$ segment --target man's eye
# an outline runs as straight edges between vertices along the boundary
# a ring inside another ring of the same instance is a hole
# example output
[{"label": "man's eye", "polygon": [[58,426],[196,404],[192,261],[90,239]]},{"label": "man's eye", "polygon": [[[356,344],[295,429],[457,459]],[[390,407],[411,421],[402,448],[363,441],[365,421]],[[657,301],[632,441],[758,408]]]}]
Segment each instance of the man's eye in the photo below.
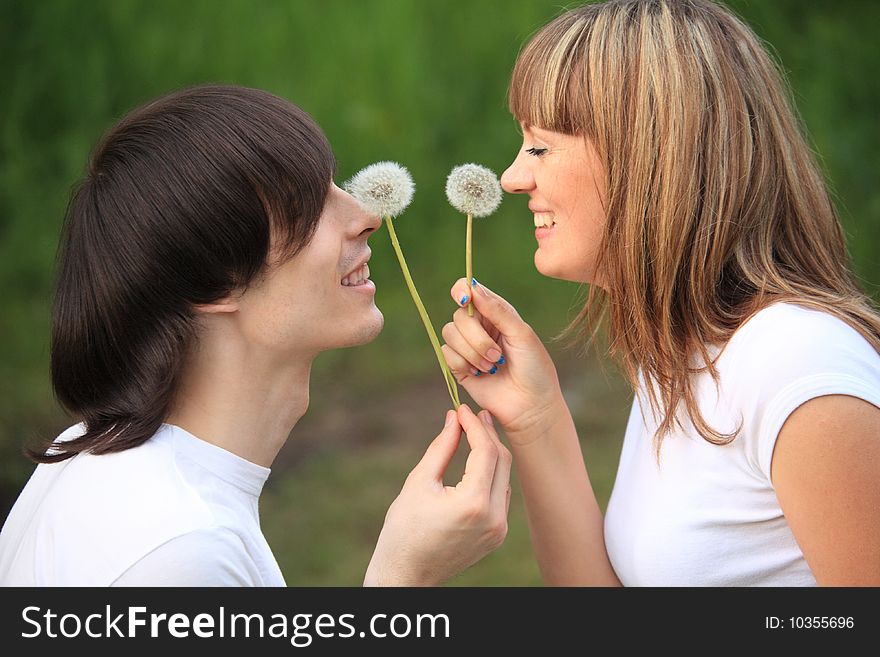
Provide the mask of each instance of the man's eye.
[{"label": "man's eye", "polygon": [[526,150],[527,153],[534,156],[539,157],[543,156],[549,150],[545,148],[538,148],[532,147]]}]

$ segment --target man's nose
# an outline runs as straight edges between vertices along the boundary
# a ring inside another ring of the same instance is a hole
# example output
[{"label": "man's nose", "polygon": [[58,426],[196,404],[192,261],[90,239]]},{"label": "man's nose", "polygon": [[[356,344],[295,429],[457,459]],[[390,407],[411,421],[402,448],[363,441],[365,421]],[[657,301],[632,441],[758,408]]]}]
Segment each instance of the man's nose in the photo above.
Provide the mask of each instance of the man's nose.
[{"label": "man's nose", "polygon": [[359,235],[366,235],[379,229],[382,224],[382,218],[378,216],[370,214],[359,208],[358,224],[361,229]]},{"label": "man's nose", "polygon": [[519,155],[503,173],[500,180],[502,188],[509,193],[527,193],[533,189],[534,185],[534,178],[529,168],[522,161]]}]

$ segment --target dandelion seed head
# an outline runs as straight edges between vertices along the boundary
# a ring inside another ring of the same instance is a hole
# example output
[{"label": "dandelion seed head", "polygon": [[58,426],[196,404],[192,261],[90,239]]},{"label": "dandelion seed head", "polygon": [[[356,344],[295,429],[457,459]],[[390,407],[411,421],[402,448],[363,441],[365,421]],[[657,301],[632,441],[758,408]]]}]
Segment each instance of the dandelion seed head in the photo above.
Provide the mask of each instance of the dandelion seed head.
[{"label": "dandelion seed head", "polygon": [[344,184],[344,188],[356,199],[368,213],[382,217],[389,216],[394,217],[400,215],[411,202],[414,194],[414,183],[408,170],[400,164],[388,161],[370,164],[360,171]]},{"label": "dandelion seed head", "polygon": [[470,163],[457,166],[453,168],[448,177],[446,187],[446,194],[450,204],[460,212],[477,217],[484,217],[493,213],[498,207],[502,198],[502,190],[498,179],[494,172],[483,166]]}]

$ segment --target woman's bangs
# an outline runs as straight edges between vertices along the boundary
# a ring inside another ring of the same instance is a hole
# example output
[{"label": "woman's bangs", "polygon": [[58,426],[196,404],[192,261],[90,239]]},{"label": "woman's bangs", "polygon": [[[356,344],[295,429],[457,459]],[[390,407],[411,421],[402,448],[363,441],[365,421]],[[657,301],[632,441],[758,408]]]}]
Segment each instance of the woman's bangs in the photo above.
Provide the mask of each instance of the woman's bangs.
[{"label": "woman's bangs", "polygon": [[584,132],[583,119],[588,103],[585,86],[584,64],[579,57],[571,56],[579,50],[576,46],[585,36],[585,26],[582,20],[567,26],[552,24],[537,34],[527,45],[518,58],[512,75],[508,97],[510,113],[521,123],[567,134],[580,134]]}]

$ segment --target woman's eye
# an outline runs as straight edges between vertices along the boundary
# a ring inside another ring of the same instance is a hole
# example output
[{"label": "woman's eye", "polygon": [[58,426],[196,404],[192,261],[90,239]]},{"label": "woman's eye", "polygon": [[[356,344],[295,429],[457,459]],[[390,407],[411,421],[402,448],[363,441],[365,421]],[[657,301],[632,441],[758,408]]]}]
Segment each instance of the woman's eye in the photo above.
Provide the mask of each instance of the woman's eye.
[{"label": "woman's eye", "polygon": [[538,148],[532,147],[524,151],[529,154],[538,157],[540,157],[547,153],[548,149],[544,148]]}]

